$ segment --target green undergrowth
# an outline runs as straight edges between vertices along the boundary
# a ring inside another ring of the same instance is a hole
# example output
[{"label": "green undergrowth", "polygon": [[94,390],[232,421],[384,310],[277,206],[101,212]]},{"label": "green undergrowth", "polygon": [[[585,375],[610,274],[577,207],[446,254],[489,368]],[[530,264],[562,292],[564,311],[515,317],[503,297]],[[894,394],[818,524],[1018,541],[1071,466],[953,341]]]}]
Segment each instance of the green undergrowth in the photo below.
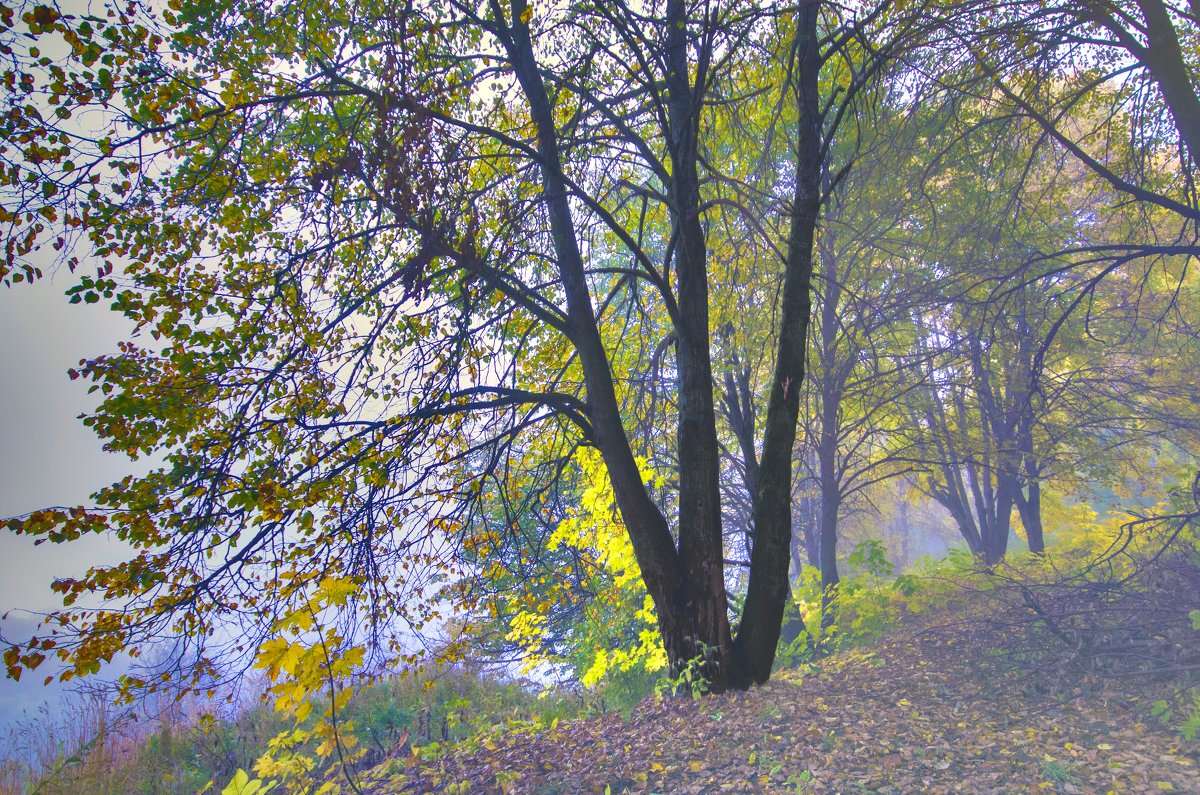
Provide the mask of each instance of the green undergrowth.
[{"label": "green undergrowth", "polygon": [[785,617],[785,639],[777,653],[776,670],[801,666],[836,652],[866,645],[877,639],[908,615],[946,606],[962,593],[963,583],[972,582],[986,588],[986,577],[981,576],[976,560],[964,550],[955,549],[944,559],[921,558],[910,571],[897,575],[887,558],[884,545],[879,540],[867,540],[857,545],[846,560],[848,572],[828,594],[823,593],[820,569],[805,565],[793,585],[792,602]]}]

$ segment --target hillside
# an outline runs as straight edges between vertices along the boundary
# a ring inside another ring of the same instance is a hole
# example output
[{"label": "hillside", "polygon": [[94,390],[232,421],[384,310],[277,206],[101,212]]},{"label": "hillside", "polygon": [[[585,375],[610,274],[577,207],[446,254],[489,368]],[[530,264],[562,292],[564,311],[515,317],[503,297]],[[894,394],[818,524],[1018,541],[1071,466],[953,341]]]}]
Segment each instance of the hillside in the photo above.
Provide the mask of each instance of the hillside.
[{"label": "hillside", "polygon": [[1178,677],[1139,675],[1101,677],[1082,673],[1061,661],[1035,671],[1018,652],[1023,628],[999,630],[999,622],[978,617],[966,621],[942,611],[934,617],[908,620],[872,646],[838,654],[800,671],[785,671],[761,688],[695,699],[679,698],[645,701],[626,718],[612,713],[559,725],[550,731],[497,734],[435,761],[395,760],[377,770],[382,791],[397,793],[433,791],[551,793],[586,792],[738,792],[1011,793],[1200,792],[1200,744],[1185,742],[1177,731],[1152,716],[1154,701],[1173,697],[1182,684]]}]

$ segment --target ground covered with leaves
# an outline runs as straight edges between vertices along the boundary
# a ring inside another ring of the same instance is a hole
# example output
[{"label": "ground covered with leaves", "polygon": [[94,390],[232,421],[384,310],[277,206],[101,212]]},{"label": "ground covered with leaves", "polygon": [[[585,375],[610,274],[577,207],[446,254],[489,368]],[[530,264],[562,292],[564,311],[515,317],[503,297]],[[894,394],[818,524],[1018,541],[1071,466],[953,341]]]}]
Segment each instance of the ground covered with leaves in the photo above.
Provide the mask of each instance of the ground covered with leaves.
[{"label": "ground covered with leaves", "polygon": [[375,771],[377,792],[425,792],[617,793],[796,792],[835,793],[1200,792],[1200,742],[1186,742],[1177,731],[1154,716],[1156,702],[1168,701],[1189,682],[1179,673],[1092,676],[1045,657],[1034,667],[1018,649],[1034,625],[941,615],[909,617],[875,645],[839,653],[800,669],[779,672],[767,685],[745,692],[648,700],[625,716],[613,713],[536,730],[498,732],[434,760],[396,759]]}]

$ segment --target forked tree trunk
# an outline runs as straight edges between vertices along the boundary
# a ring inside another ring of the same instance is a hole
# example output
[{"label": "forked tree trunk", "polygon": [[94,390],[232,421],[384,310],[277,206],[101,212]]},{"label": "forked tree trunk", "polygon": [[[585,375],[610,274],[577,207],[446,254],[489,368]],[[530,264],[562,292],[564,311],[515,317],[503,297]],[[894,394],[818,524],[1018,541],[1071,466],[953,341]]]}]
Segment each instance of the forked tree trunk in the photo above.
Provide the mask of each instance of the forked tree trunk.
[{"label": "forked tree trunk", "polygon": [[[676,671],[702,651],[715,649],[727,659],[731,648],[720,555],[713,565],[702,559],[703,545],[689,545],[681,538],[680,547],[690,547],[687,556],[678,551],[665,518],[645,488],[623,425],[608,358],[600,336],[572,215],[551,104],[535,60],[528,24],[527,0],[512,1],[512,24],[502,39],[528,103],[536,133],[542,180],[542,197],[547,209],[557,265],[567,302],[567,324],[563,330],[578,352],[586,386],[593,441],[604,459],[619,510],[627,530],[648,591],[655,604],[660,631],[669,660]],[[718,690],[732,675],[731,664],[719,659],[705,671]],[[680,536],[694,532],[706,522],[681,519]],[[712,582],[720,581],[720,589],[713,593]]]},{"label": "forked tree trunk", "polygon": [[544,202],[547,206],[557,263],[568,306],[567,334],[577,350],[583,370],[595,443],[603,458],[648,591],[655,604],[660,633],[674,673],[696,659],[714,691],[737,682],[724,579],[718,454],[708,328],[707,254],[703,228],[700,222],[697,167],[698,115],[702,103],[689,86],[684,2],[673,0],[667,5],[666,46],[669,63],[668,83],[672,168],[670,187],[677,238],[676,265],[679,312],[676,322],[678,385],[678,442],[681,461],[678,542],[677,548],[663,515],[651,499],[637,469],[616,398],[609,361],[600,338],[568,196],[552,108],[544,82],[538,71],[528,25],[527,0],[512,0],[511,25],[501,36],[528,104],[537,135]]},{"label": "forked tree trunk", "polygon": [[[528,24],[528,0],[511,0],[511,26],[497,18],[500,35],[527,101],[536,133],[542,186],[560,278],[567,301],[566,334],[576,348],[583,371],[593,440],[602,455],[648,591],[655,604],[664,646],[674,673],[696,659],[713,690],[764,682],[770,675],[789,589],[792,461],[809,318],[813,247],[820,204],[821,130],[816,83],[821,64],[817,41],[817,2],[804,4],[798,13],[797,51],[799,56],[796,96],[800,119],[798,169],[784,273],[776,363],[767,409],[754,520],[754,542],[746,603],[736,643],[731,639],[724,576],[719,469],[708,315],[707,244],[701,219],[698,171],[699,114],[704,100],[692,83],[685,0],[668,0],[664,22],[669,129],[665,131],[673,168],[667,178],[676,243],[674,259],[677,282],[678,453],[680,464],[678,548],[663,516],[642,483],[620,415],[609,362],[601,340],[574,225],[552,106],[536,62]],[[695,86],[705,85],[705,66],[701,57]]]}]

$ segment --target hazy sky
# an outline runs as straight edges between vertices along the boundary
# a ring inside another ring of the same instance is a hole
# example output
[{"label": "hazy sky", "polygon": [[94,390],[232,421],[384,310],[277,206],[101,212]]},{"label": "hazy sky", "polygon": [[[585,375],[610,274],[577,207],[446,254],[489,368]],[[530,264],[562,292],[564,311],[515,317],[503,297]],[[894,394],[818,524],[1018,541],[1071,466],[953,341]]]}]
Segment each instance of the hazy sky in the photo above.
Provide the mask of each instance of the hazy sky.
[{"label": "hazy sky", "polygon": [[[88,396],[86,384],[70,381],[65,372],[82,358],[112,351],[129,330],[128,322],[102,305],[70,305],[62,292],[71,284],[72,276],[65,271],[34,285],[20,284],[0,291],[0,519],[48,506],[85,503],[90,492],[144,466],[102,450],[101,442],[76,417],[94,406],[96,396]],[[56,577],[78,575],[94,564],[115,562],[123,558],[119,543],[98,537],[65,545],[44,544],[36,548],[31,541],[0,528],[0,613],[14,611],[2,627],[14,639],[28,634],[34,622],[25,611],[45,611],[59,605],[48,584]],[[39,686],[43,676],[32,676],[18,686],[0,672],[0,729],[18,713],[51,694]]]}]

